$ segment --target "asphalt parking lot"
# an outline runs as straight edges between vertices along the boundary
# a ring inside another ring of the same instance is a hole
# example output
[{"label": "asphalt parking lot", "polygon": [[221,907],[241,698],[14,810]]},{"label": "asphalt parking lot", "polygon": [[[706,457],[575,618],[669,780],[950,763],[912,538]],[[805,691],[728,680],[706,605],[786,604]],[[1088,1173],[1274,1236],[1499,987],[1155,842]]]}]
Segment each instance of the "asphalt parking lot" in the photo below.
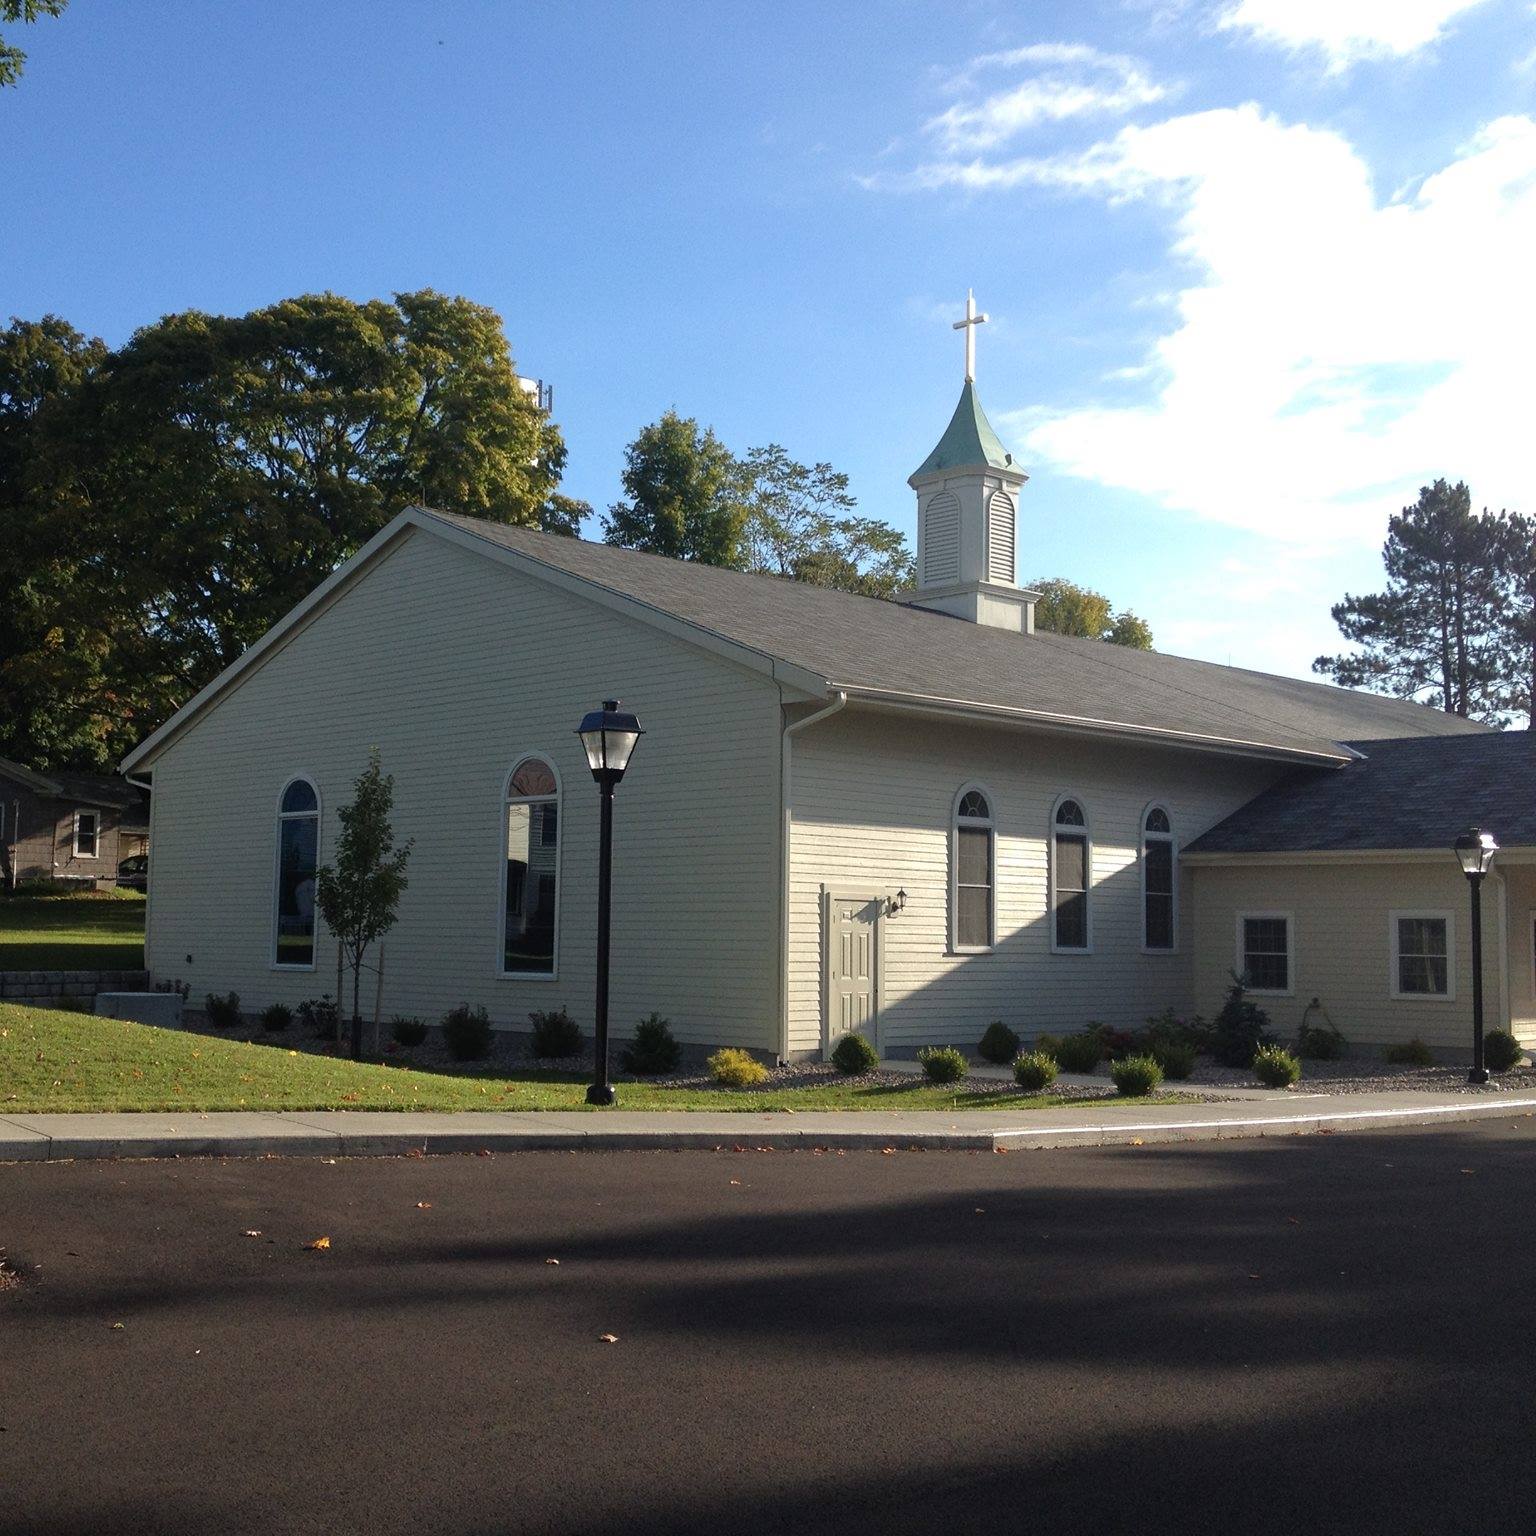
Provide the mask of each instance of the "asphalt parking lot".
[{"label": "asphalt parking lot", "polygon": [[7,1533],[268,1532],[558,1533],[1143,1531],[1514,1531],[1531,1523],[1521,1476],[1536,1444],[1535,1119],[1453,1129],[1047,1153],[546,1153],[401,1159],[47,1163],[0,1166],[0,1525]]}]

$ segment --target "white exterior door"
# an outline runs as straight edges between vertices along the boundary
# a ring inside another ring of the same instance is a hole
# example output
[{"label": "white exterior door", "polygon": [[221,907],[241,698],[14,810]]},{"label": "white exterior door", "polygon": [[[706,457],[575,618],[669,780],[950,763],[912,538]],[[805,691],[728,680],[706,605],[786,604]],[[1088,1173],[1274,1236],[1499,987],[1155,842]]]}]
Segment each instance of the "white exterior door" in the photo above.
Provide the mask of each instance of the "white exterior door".
[{"label": "white exterior door", "polygon": [[878,1047],[880,903],[878,898],[860,897],[847,898],[829,893],[826,911],[827,1001],[826,1012],[829,1050],[845,1033],[860,1032]]}]

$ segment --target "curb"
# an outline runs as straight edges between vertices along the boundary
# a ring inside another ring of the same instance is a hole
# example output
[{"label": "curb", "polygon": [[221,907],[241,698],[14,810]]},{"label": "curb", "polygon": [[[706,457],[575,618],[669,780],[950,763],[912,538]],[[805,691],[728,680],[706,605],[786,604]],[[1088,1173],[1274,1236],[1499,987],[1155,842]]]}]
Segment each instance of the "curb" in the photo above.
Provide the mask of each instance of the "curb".
[{"label": "curb", "polygon": [[[905,1120],[899,1126],[867,1124],[831,1130],[751,1123],[732,1127],[643,1129],[488,1123],[481,1130],[456,1126],[441,1132],[365,1127],[370,1112],[347,1113],[344,1129],[307,1123],[303,1116],[244,1114],[228,1117],[245,1123],[239,1128],[205,1124],[172,1128],[148,1115],[142,1128],[132,1125],[134,1115],[0,1118],[0,1163],[126,1158],[239,1157],[355,1157],[472,1154],[525,1151],[656,1151],[855,1150],[1014,1151],[1169,1144],[1443,1125],[1536,1115],[1536,1097],[1430,1105],[1422,1107],[1255,1114],[1239,1118],[1173,1119],[965,1129],[952,1124],[929,1130]],[[48,1129],[26,1123],[39,1118],[50,1122]],[[110,1127],[89,1123],[100,1118],[117,1122]]]}]

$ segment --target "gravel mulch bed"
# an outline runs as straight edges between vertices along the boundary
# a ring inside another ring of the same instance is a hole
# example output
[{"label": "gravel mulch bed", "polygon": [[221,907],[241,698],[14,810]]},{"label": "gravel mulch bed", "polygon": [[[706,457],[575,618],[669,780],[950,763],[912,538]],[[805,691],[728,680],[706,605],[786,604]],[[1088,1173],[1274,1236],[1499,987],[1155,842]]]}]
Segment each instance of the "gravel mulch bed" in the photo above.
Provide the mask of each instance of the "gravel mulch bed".
[{"label": "gravel mulch bed", "polygon": [[[1336,1095],[1372,1092],[1413,1091],[1441,1094],[1488,1094],[1489,1088],[1468,1083],[1466,1067],[1444,1066],[1420,1067],[1396,1066],[1364,1058],[1345,1059],[1330,1061],[1302,1060],[1302,1078],[1291,1092]],[[1172,1085],[1180,1088],[1205,1086],[1257,1087],[1252,1072],[1222,1067],[1202,1057],[1188,1083]],[[1493,1082],[1505,1092],[1536,1092],[1536,1067],[1523,1067],[1494,1076]]]}]

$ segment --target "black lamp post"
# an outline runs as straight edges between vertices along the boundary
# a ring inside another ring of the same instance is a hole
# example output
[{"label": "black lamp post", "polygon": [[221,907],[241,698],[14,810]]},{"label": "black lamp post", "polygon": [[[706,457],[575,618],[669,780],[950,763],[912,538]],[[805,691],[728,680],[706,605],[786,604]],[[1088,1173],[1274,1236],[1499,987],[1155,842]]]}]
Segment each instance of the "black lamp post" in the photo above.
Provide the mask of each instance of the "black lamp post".
[{"label": "black lamp post", "polygon": [[1471,888],[1471,928],[1473,1007],[1473,1062],[1468,1081],[1477,1084],[1487,1084],[1491,1078],[1485,1064],[1482,982],[1481,886],[1499,846],[1492,835],[1475,826],[1458,837],[1454,845],[1456,855]]},{"label": "black lamp post", "polygon": [[622,711],[619,699],[604,700],[603,709],[586,714],[577,730],[600,794],[600,839],[595,1019],[595,1079],[586,1092],[586,1103],[600,1106],[612,1105],[617,1095],[608,1079],[608,990],[612,844],[612,814],[614,790],[625,773],[642,731],[635,714]]}]

